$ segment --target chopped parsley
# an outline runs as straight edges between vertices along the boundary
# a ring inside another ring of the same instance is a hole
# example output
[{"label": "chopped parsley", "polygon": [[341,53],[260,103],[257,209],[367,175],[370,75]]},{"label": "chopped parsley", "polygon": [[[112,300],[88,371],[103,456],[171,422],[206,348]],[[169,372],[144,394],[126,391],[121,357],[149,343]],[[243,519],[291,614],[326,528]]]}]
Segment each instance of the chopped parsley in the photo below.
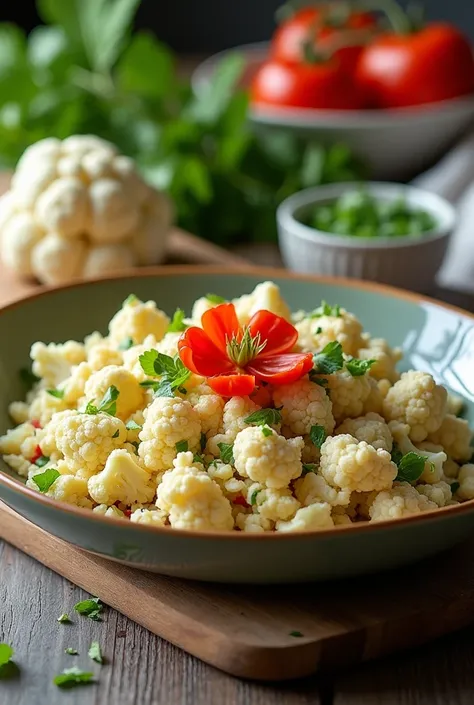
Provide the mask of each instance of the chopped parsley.
[{"label": "chopped parsley", "polygon": [[103,664],[103,658],[100,646],[98,642],[93,641],[90,646],[88,652],[88,656],[94,661],[100,664]]},{"label": "chopped parsley", "polygon": [[414,483],[419,479],[423,472],[427,461],[427,458],[414,452],[409,452],[401,457],[397,465],[398,469],[398,473],[395,479],[400,482]]},{"label": "chopped parsley", "polygon": [[229,464],[234,464],[233,449],[233,444],[227,444],[222,442],[217,444],[220,451],[220,458],[224,463]]},{"label": "chopped parsley", "polygon": [[9,645],[5,643],[0,643],[0,668],[4,666],[10,662],[14,654],[13,648]]},{"label": "chopped parsley", "polygon": [[122,306],[124,306],[134,304],[139,301],[138,297],[135,294],[131,293],[123,302]]},{"label": "chopped parsley", "polygon": [[353,358],[345,363],[346,368],[350,373],[353,377],[362,376],[369,371],[373,364],[375,364],[376,360],[369,360]]},{"label": "chopped parsley", "polygon": [[456,481],[452,483],[451,483],[450,487],[453,495],[457,492],[460,486],[460,483]]},{"label": "chopped parsley", "polygon": [[272,433],[272,429],[267,426],[262,426],[261,429],[264,436],[267,437],[271,436],[273,432]]},{"label": "chopped parsley", "polygon": [[19,670],[15,663],[11,660],[14,654],[13,648],[9,645],[5,643],[0,643],[0,680],[12,678],[18,675]]},{"label": "chopped parsley", "polygon": [[173,318],[169,325],[168,324],[167,332],[181,332],[185,331],[188,326],[184,323],[185,313],[181,308],[177,308],[173,316]]},{"label": "chopped parsley", "polygon": [[217,304],[226,303],[226,299],[221,296],[212,293],[208,293],[205,297],[210,303]]},{"label": "chopped parsley", "polygon": [[185,388],[182,386],[188,379],[191,373],[184,365],[178,355],[171,357],[155,350],[149,350],[140,355],[139,361],[143,371],[150,377],[160,377],[160,380],[148,380],[141,383],[142,386],[151,387],[154,391],[156,396],[160,396],[173,397],[176,390],[186,392]]},{"label": "chopped parsley", "polygon": [[38,467],[43,467],[49,462],[50,458],[47,456],[42,455],[36,459],[34,464]]},{"label": "chopped parsley", "polygon": [[133,431],[134,430],[141,430],[142,428],[142,426],[134,421],[135,420],[131,420],[126,423],[126,429],[129,430]]},{"label": "chopped parsley", "polygon": [[176,451],[179,453],[188,451],[188,441],[184,440],[181,440],[175,444]]},{"label": "chopped parsley", "polygon": [[319,335],[320,334],[321,334],[323,329],[321,328],[323,327],[318,326],[315,332],[315,334]]},{"label": "chopped parsley", "polygon": [[119,350],[124,351],[128,350],[129,349],[134,345],[134,340],[130,337],[126,337],[128,338],[125,338],[119,343],[118,348]]},{"label": "chopped parsley", "polygon": [[311,472],[316,472],[317,467],[316,464],[315,464],[309,463],[311,464],[303,464],[302,467],[302,476],[303,476]]},{"label": "chopped parsley", "polygon": [[59,399],[63,399],[64,397],[65,391],[60,389],[46,389],[47,393],[52,396]]},{"label": "chopped parsley", "polygon": [[204,452],[207,442],[207,437],[205,433],[201,433],[200,440],[200,446],[201,452]]},{"label": "chopped parsley", "polygon": [[104,396],[97,407],[89,402],[86,407],[84,413],[91,415],[95,415],[102,412],[114,417],[117,409],[117,401],[119,394],[119,390],[112,384],[107,390]]},{"label": "chopped parsley", "polygon": [[41,493],[46,493],[50,488],[57,478],[61,476],[57,469],[53,468],[49,468],[42,473],[39,473],[31,477],[33,481],[37,486]]},{"label": "chopped parsley", "polygon": [[71,647],[67,647],[65,650],[65,653],[69,655],[78,655],[79,652],[75,649]]},{"label": "chopped parsley", "polygon": [[114,439],[119,437],[120,433],[119,429],[118,428],[114,434],[113,434],[112,438]]},{"label": "chopped parsley", "polygon": [[83,601],[78,602],[74,607],[75,611],[84,616],[88,617],[94,621],[100,621],[100,614],[103,608],[103,606],[99,598],[90,598]]},{"label": "chopped parsley", "polygon": [[322,300],[321,305],[310,313],[309,316],[311,318],[317,318],[325,316],[341,317],[340,306],[338,305],[331,306],[324,300]]},{"label": "chopped parsley", "polygon": [[310,438],[312,442],[316,447],[320,449],[326,438],[326,432],[323,426],[317,425],[312,425],[310,431]]},{"label": "chopped parsley", "polygon": [[92,683],[94,674],[91,672],[85,672],[74,666],[73,668],[65,669],[53,679],[53,683],[59,687],[67,689],[80,685]]},{"label": "chopped parsley", "polygon": [[194,454],[193,457],[193,462],[196,463],[200,463],[204,465],[205,465],[205,461],[203,456],[199,454]]},{"label": "chopped parsley", "polygon": [[19,371],[19,377],[25,388],[28,391],[33,388],[34,385],[40,381],[40,378],[33,373],[30,368],[21,368]]},{"label": "chopped parsley", "polygon": [[67,624],[71,623],[71,620],[68,614],[66,613],[62,613],[57,619],[58,622],[62,624]]},{"label": "chopped parsley", "polygon": [[296,637],[294,638],[299,638],[304,637],[303,633],[302,633],[299,631],[293,631],[289,633],[289,636]]},{"label": "chopped parsley", "polygon": [[281,423],[282,418],[281,411],[282,407],[274,409],[272,408],[261,409],[253,413],[244,419],[244,422],[253,425],[266,425],[270,426],[276,424]]},{"label": "chopped parsley", "polygon": [[344,363],[342,347],[338,341],[332,341],[325,346],[321,352],[314,354],[313,358],[314,368],[310,373],[310,377],[314,382],[313,378],[314,374],[331,374],[341,369],[342,369]]},{"label": "chopped parsley", "polygon": [[260,489],[255,489],[251,494],[249,498],[249,502],[251,506],[255,506],[257,502],[257,498],[258,494],[263,490]]}]

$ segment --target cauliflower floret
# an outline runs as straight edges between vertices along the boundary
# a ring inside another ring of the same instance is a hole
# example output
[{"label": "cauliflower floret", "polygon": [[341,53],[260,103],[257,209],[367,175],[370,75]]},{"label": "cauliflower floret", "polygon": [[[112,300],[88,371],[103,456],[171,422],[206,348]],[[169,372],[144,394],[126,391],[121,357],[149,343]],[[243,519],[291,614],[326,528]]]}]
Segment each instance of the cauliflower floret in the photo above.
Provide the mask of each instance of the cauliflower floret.
[{"label": "cauliflower floret", "polygon": [[327,503],[321,503],[315,503],[308,506],[298,509],[293,519],[286,521],[278,521],[276,524],[276,530],[282,532],[317,531],[334,527],[334,521],[331,515],[331,506]]},{"label": "cauliflower floret", "polygon": [[225,463],[220,460],[214,460],[209,466],[207,470],[209,475],[223,490],[226,483],[231,480],[234,476],[234,470],[231,465]]},{"label": "cauliflower floret", "polygon": [[42,389],[34,398],[29,408],[29,414],[30,420],[37,420],[42,427],[46,426],[49,422],[54,414],[66,410],[68,407],[68,401],[51,395],[47,390]]},{"label": "cauliflower floret", "polygon": [[285,436],[296,435],[308,435],[313,425],[323,426],[327,434],[331,434],[335,426],[331,401],[323,387],[310,381],[308,377],[304,377],[291,384],[282,385],[275,388],[273,397],[276,408],[282,407],[282,431]]},{"label": "cauliflower floret", "polygon": [[[92,509],[92,503],[88,496],[88,486],[86,480],[75,477],[76,476],[66,474],[61,476],[56,479],[46,493],[46,496],[70,504],[85,508]],[[28,486],[37,488],[34,483]]]},{"label": "cauliflower floret", "polygon": [[63,399],[64,403],[74,405],[84,396],[86,383],[92,373],[92,369],[88,362],[83,362],[72,368],[70,377],[61,384],[61,388],[64,393]]},{"label": "cauliflower floret", "polygon": [[209,437],[216,435],[223,422],[224,399],[219,395],[215,394],[209,386],[205,384],[199,384],[185,397],[198,413],[201,423],[202,433]]},{"label": "cauliflower floret", "polygon": [[364,416],[354,419],[346,419],[335,431],[335,435],[346,434],[350,434],[358,440],[367,442],[375,448],[381,448],[391,453],[392,447],[392,438],[390,430],[384,419],[379,415],[375,413],[369,413]]},{"label": "cauliflower floret", "polygon": [[130,296],[124,303],[122,307],[111,320],[109,324],[110,342],[118,346],[126,339],[131,338],[135,345],[141,344],[148,335],[153,335],[156,341],[160,341],[164,336],[170,321],[167,315],[157,307],[155,301],[142,302],[136,297]]},{"label": "cauliflower floret", "polygon": [[119,393],[116,403],[116,415],[123,420],[127,419],[131,414],[142,406],[144,402],[144,391],[137,381],[133,374],[124,368],[113,365],[110,365],[93,373],[87,381],[85,385],[85,397],[94,404],[98,405],[110,387],[115,386]]},{"label": "cauliflower floret", "polygon": [[[74,413],[62,418],[56,424],[54,416],[52,420],[55,445],[68,461],[84,472],[95,473],[105,464],[112,451],[120,446],[125,442],[127,434],[125,426],[121,420],[103,413],[92,415]],[[51,430],[47,428],[45,438],[40,444],[44,454],[44,447],[50,447],[48,439]]]},{"label": "cauliflower floret", "polygon": [[147,525],[165,526],[167,522],[168,514],[160,509],[149,510],[151,509],[138,508],[130,516],[130,522]]},{"label": "cauliflower floret", "polygon": [[115,505],[109,506],[105,504],[100,504],[93,508],[93,512],[97,513],[109,518],[125,518],[124,512]]},{"label": "cauliflower floret", "polygon": [[144,412],[145,422],[139,435],[140,443],[138,453],[148,470],[161,472],[170,468],[177,454],[176,443],[187,441],[189,451],[198,452],[200,447],[201,425],[199,415],[189,402],[178,397],[157,397]]},{"label": "cauliflower floret", "polygon": [[446,481],[442,481],[432,484],[420,484],[416,486],[416,490],[423,495],[427,497],[430,501],[435,503],[439,507],[445,507],[452,499],[452,494],[450,485]]},{"label": "cauliflower floret", "polygon": [[62,237],[55,232],[51,232],[41,239],[33,248],[31,254],[31,268],[35,276],[43,283],[50,285],[57,285],[69,282],[80,275],[87,252],[87,243],[81,239],[70,240]]},{"label": "cauliflower floret", "polygon": [[113,365],[116,366],[121,366],[123,363],[123,357],[121,352],[110,347],[105,341],[92,347],[87,356],[87,361],[93,371],[98,371],[105,367]]},{"label": "cauliflower floret", "polygon": [[29,419],[29,407],[27,403],[19,401],[14,401],[9,405],[8,410],[9,415],[12,420],[15,424],[21,424],[27,422]]},{"label": "cauliflower floret", "polygon": [[399,348],[391,349],[385,339],[375,338],[370,338],[357,353],[357,357],[361,359],[375,360],[375,363],[371,366],[369,374],[377,380],[387,379],[393,384],[401,377],[396,368],[397,363],[403,358],[403,351]]},{"label": "cauliflower floret", "polygon": [[294,484],[296,498],[305,506],[320,502],[325,502],[333,506],[348,506],[350,501],[351,493],[351,489],[347,488],[343,489],[337,489],[328,484],[324,477],[314,472],[308,472],[305,476],[297,480]]},{"label": "cauliflower floret", "polygon": [[408,483],[404,482],[396,485],[391,489],[381,492],[376,496],[369,509],[369,514],[372,521],[379,521],[399,518],[420,513],[421,512],[437,509],[437,505],[433,502],[425,495],[420,493]]},{"label": "cauliflower floret", "polygon": [[439,446],[430,446],[428,449],[426,443],[422,444],[418,447],[414,446],[408,435],[410,430],[409,424],[402,424],[396,421],[389,422],[389,428],[392,434],[394,440],[397,444],[400,451],[403,455],[413,452],[426,457],[425,468],[420,478],[420,481],[429,484],[434,484],[440,481],[443,476],[443,466],[447,459],[446,453],[443,452]]},{"label": "cauliflower floret", "polygon": [[461,413],[464,407],[465,403],[464,399],[460,396],[456,394],[448,392],[447,401],[447,414],[451,414],[457,417]]},{"label": "cauliflower floret", "polygon": [[253,506],[260,516],[274,522],[278,520],[287,520],[293,517],[301,505],[299,501],[293,497],[291,491],[287,488],[276,489],[264,487],[258,484],[253,484],[248,488],[247,495],[247,502]]},{"label": "cauliflower floret", "polygon": [[218,301],[214,302],[208,299],[207,296],[204,296],[199,298],[194,302],[191,314],[190,324],[201,327],[201,319],[203,314],[207,311],[219,305]]},{"label": "cauliflower floret", "polygon": [[118,449],[112,451],[107,459],[104,469],[89,479],[88,484],[89,493],[93,500],[101,504],[111,505],[118,501],[130,505],[136,502],[143,503],[151,502],[155,494],[156,486],[150,479],[150,474],[136,463],[133,457],[125,450]]},{"label": "cauliflower floret", "polygon": [[246,325],[254,314],[260,310],[266,310],[289,321],[291,320],[291,313],[289,307],[282,297],[278,286],[274,282],[266,281],[257,285],[252,293],[245,295],[233,300],[238,319],[242,325]]},{"label": "cauliflower floret", "polygon": [[336,512],[334,509],[331,515],[335,526],[344,525],[349,525],[353,523],[353,522],[350,516],[344,512]]},{"label": "cauliflower floret", "polygon": [[462,500],[469,500],[474,499],[474,464],[469,463],[461,466],[457,479],[460,485],[456,493],[456,498]]},{"label": "cauliflower floret", "polygon": [[445,388],[437,384],[430,374],[419,371],[412,370],[402,374],[400,379],[388,392],[383,404],[383,414],[387,421],[399,421],[410,425],[410,438],[415,442],[425,440],[429,434],[437,431],[440,427],[446,413],[447,399],[447,392]]},{"label": "cauliflower floret", "polygon": [[336,423],[340,423],[346,418],[355,418],[361,416],[364,410],[364,403],[367,399],[371,391],[371,387],[368,375],[352,376],[349,371],[345,369],[341,369],[334,373],[326,376],[328,382],[327,388],[332,404],[332,410]]},{"label": "cauliflower floret", "polygon": [[6,435],[0,437],[0,454],[12,454],[17,455],[21,454],[22,445],[26,440],[35,436],[36,430],[34,426],[29,423],[24,423],[13,429],[7,431]]},{"label": "cauliflower floret", "polygon": [[299,334],[298,343],[299,349],[303,351],[321,351],[329,342],[338,341],[341,345],[344,353],[351,356],[355,356],[364,343],[362,336],[362,324],[354,315],[341,308],[339,316],[330,316],[326,315],[315,317],[307,316],[295,324]]},{"label": "cauliflower floret", "polygon": [[323,444],[321,450],[320,473],[331,486],[358,491],[368,491],[389,489],[397,474],[397,467],[391,460],[390,454],[382,449],[376,449],[364,441],[360,441],[348,434],[327,438]]},{"label": "cauliflower floret", "polygon": [[248,533],[262,533],[266,531],[272,531],[274,527],[273,522],[266,518],[265,518],[258,514],[246,514],[240,511],[237,515],[235,520],[236,526],[240,531]]},{"label": "cauliflower floret", "polygon": [[369,375],[368,378],[370,391],[368,396],[363,403],[363,414],[372,413],[382,415],[383,409],[383,402],[392,384],[387,379],[377,380]]},{"label": "cauliflower floret", "polygon": [[69,410],[60,411],[54,414],[51,419],[44,427],[38,437],[39,438],[39,442],[43,455],[50,457],[58,457],[61,455],[57,447],[55,433],[57,427],[63,419],[76,415],[77,411]]},{"label": "cauliflower floret", "polygon": [[169,332],[155,345],[158,352],[162,353],[171,357],[175,357],[178,353],[178,341],[182,336],[182,332]]},{"label": "cauliflower floret", "polygon": [[218,484],[211,479],[204,469],[201,463],[194,463],[192,452],[179,453],[173,462],[174,468],[165,473],[158,487],[156,505],[163,511],[168,513],[171,526],[178,529],[184,529],[198,531],[229,531],[233,529],[234,523],[230,503],[224,496]]},{"label": "cauliflower floret", "polygon": [[245,423],[245,419],[250,415],[261,408],[251,400],[248,396],[242,397],[235,396],[230,398],[225,404],[223,410],[222,426],[219,429],[219,433],[208,440],[207,451],[218,458],[220,455],[219,443],[224,443],[229,444],[233,443],[238,433],[249,425]]},{"label": "cauliflower floret", "polygon": [[442,446],[446,454],[456,460],[465,461],[470,459],[474,451],[471,445],[472,433],[466,420],[449,414],[444,418],[442,423],[438,430],[429,434],[428,440],[433,443]]},{"label": "cauliflower floret", "polygon": [[31,465],[30,461],[21,455],[15,454],[7,454],[2,456],[3,461],[10,467],[20,476],[27,478],[32,469],[38,470],[38,467],[35,465]]},{"label": "cauliflower floret", "polygon": [[72,366],[77,365],[81,362],[85,361],[85,349],[83,345],[75,341],[70,340],[63,344],[59,344],[51,343],[47,345],[41,342],[34,343],[31,348],[30,355],[33,361],[32,370],[35,375],[43,379],[46,384],[52,387],[56,387],[60,383],[70,376]]},{"label": "cauliflower floret", "polygon": [[254,481],[276,489],[286,487],[290,481],[300,476],[302,471],[301,454],[304,443],[301,437],[287,439],[279,435],[267,426],[253,426],[240,431],[235,438],[233,450],[235,468],[242,477],[248,477]]},{"label": "cauliflower floret", "polygon": [[448,457],[443,466],[443,472],[446,477],[452,479],[457,479],[460,469],[460,465],[453,460],[454,459]]},{"label": "cauliflower floret", "polygon": [[6,222],[1,231],[1,239],[2,261],[4,265],[19,274],[28,277],[32,275],[31,258],[31,252],[34,247],[39,241],[44,234],[32,215],[26,212],[21,212],[14,215]]},{"label": "cauliflower floret", "polygon": [[158,344],[155,337],[152,335],[148,335],[144,340],[142,344],[133,346],[128,349],[123,351],[123,367],[128,370],[134,375],[138,382],[143,382],[148,378],[141,366],[139,359],[142,354],[153,349],[158,349]]}]

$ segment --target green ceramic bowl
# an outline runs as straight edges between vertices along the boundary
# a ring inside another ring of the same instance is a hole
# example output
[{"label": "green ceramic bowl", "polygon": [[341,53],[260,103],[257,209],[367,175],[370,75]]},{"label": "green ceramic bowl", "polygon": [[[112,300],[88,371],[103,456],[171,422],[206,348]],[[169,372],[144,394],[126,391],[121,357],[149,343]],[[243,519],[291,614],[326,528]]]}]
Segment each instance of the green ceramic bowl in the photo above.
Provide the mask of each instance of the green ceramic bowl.
[{"label": "green ceramic bowl", "polygon": [[[342,305],[357,314],[372,334],[387,338],[392,345],[402,344],[405,351],[404,368],[415,367],[430,372],[451,390],[466,397],[470,422],[474,422],[474,316],[423,298],[378,285],[369,285],[352,280],[318,279],[272,270],[231,271],[213,268],[172,267],[150,271],[133,276],[75,285],[36,295],[0,310],[0,433],[10,426],[7,411],[7,403],[22,396],[17,370],[27,364],[30,345],[36,340],[57,341],[80,339],[93,330],[106,330],[107,323],[126,296],[132,292],[143,298],[152,298],[170,314],[178,305],[188,311],[196,298],[212,290],[230,299],[248,291],[265,278],[274,280],[293,309],[312,309],[323,299]],[[474,529],[474,501],[395,521],[336,528],[327,531],[286,534],[197,533],[144,526],[107,518],[51,500],[29,489],[3,463],[0,467],[0,498],[22,515],[40,527],[88,551],[141,568],[169,575],[210,581],[252,583],[277,583],[325,580],[384,570],[419,560],[448,548],[468,536]]]}]

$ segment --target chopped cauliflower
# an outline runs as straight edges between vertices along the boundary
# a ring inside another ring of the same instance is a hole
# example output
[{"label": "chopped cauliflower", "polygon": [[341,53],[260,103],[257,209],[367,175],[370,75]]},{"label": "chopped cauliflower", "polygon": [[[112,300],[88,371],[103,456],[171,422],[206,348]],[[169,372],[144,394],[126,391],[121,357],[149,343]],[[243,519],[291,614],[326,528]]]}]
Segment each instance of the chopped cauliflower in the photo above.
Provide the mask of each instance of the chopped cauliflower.
[{"label": "chopped cauliflower", "polygon": [[111,452],[107,459],[104,469],[89,479],[88,484],[89,493],[93,500],[100,504],[110,505],[120,501],[129,506],[135,502],[146,503],[152,500],[156,491],[156,486],[150,478],[150,474],[137,463],[129,452],[122,449],[116,449]]},{"label": "chopped cauliflower", "polygon": [[[31,465],[30,461],[26,458],[21,455],[17,454],[7,454],[2,456],[3,461],[11,468],[21,477],[28,477],[32,469],[38,470],[37,465]],[[36,485],[33,489],[37,489]]]},{"label": "chopped cauliflower", "polygon": [[258,311],[263,310],[269,311],[289,321],[291,320],[291,313],[289,307],[282,297],[278,286],[274,282],[267,281],[259,284],[255,287],[254,291],[247,295],[243,295],[238,298],[233,300],[239,321],[243,325],[247,324],[252,316]]},{"label": "chopped cauliflower", "polygon": [[173,461],[174,468],[165,473],[158,487],[156,504],[158,508],[169,514],[169,522],[173,528],[197,531],[231,531],[234,525],[230,503],[224,496],[218,484],[209,477],[201,463],[193,462],[193,454],[189,452],[180,453]]},{"label": "chopped cauliflower", "polygon": [[15,428],[7,431],[7,432],[4,436],[0,436],[0,454],[8,454],[19,455],[21,452],[21,447],[25,440],[35,436],[35,427],[29,423],[23,423]]},{"label": "chopped cauliflower", "polygon": [[103,342],[92,347],[87,356],[87,361],[92,371],[99,371],[103,368],[111,365],[120,366],[123,364],[123,356],[121,352],[110,347],[107,343]]},{"label": "chopped cauliflower", "polygon": [[224,443],[229,444],[233,443],[238,433],[249,425],[244,421],[248,416],[261,408],[256,404],[247,396],[245,397],[231,397],[225,404],[223,410],[222,425],[219,429],[219,433],[209,439],[207,446],[207,451],[216,457],[220,456],[219,444]]},{"label": "chopped cauliflower", "polygon": [[[251,426],[239,432],[235,440],[233,450],[235,468],[242,477],[247,477],[268,487],[277,489],[286,487],[290,481],[300,476],[302,471],[301,453],[304,443],[301,437],[286,439],[267,426]],[[268,435],[263,433],[263,429],[267,431]]]},{"label": "chopped cauliflower", "polygon": [[460,484],[455,497],[464,501],[474,499],[474,464],[469,463],[464,465],[460,468],[457,480]]},{"label": "chopped cauliflower", "polygon": [[152,510],[143,508],[138,508],[130,516],[130,522],[146,525],[155,526],[166,526],[168,515],[164,511],[157,509]]},{"label": "chopped cauliflower", "polygon": [[323,426],[327,434],[331,434],[335,424],[332,412],[332,403],[324,388],[310,381],[308,377],[304,377],[292,384],[282,385],[275,388],[273,396],[275,407],[281,407],[282,421],[282,431],[286,437],[297,435],[308,435],[313,425]]},{"label": "chopped cauliflower", "polygon": [[413,452],[426,457],[425,468],[420,478],[420,481],[429,484],[434,484],[440,481],[443,476],[443,468],[447,458],[446,454],[439,447],[435,446],[426,447],[426,443],[422,444],[418,447],[414,446],[409,437],[410,427],[406,424],[402,424],[396,421],[389,422],[389,425],[393,438],[402,454],[404,455]]},{"label": "chopped cauliflower", "polygon": [[59,398],[52,395],[45,389],[42,389],[38,391],[29,408],[30,420],[37,420],[42,427],[46,426],[52,418],[55,413],[67,410],[69,405],[67,400],[64,398]]},{"label": "chopped cauliflower", "polygon": [[106,517],[115,518],[125,518],[125,513],[115,505],[109,506],[105,504],[100,504],[93,508],[92,512],[102,515]]},{"label": "chopped cauliflower", "polygon": [[397,363],[402,359],[403,355],[401,348],[391,348],[385,339],[375,338],[370,338],[357,353],[357,357],[361,359],[374,360],[374,364],[371,366],[369,374],[377,380],[388,379],[392,384],[398,381],[400,375],[396,369]]},{"label": "chopped cauliflower", "polygon": [[315,317],[307,316],[295,324],[299,334],[298,347],[303,351],[320,351],[330,342],[338,341],[341,345],[344,353],[351,356],[355,356],[364,343],[362,336],[362,324],[354,315],[341,308],[339,316],[326,315]]},{"label": "chopped cauliflower", "polygon": [[171,357],[173,357],[178,354],[178,342],[182,334],[183,333],[172,332],[168,332],[155,346],[158,352],[162,353]]},{"label": "chopped cauliflower", "polygon": [[402,374],[400,380],[393,385],[388,392],[383,404],[383,414],[387,421],[399,421],[410,426],[410,438],[415,442],[423,441],[432,433],[436,432],[440,427],[445,416],[447,404],[447,392],[445,388],[437,384],[430,374],[419,371],[412,370]]},{"label": "chopped cauliflower", "polygon": [[198,452],[200,448],[201,426],[199,415],[189,402],[178,397],[158,397],[145,410],[144,414],[145,422],[139,436],[140,442],[138,453],[146,468],[152,471],[162,472],[170,468],[177,454],[176,444],[185,441],[188,445],[188,451]]},{"label": "chopped cauliflower", "polygon": [[247,502],[253,506],[260,516],[271,521],[275,522],[279,520],[287,520],[293,517],[301,505],[288,488],[282,488],[278,489],[266,487],[258,484],[253,484],[248,488],[247,497]]},{"label": "chopped cauliflower", "polygon": [[364,408],[364,403],[370,395],[371,388],[368,375],[352,376],[349,371],[345,369],[341,369],[334,373],[326,376],[328,393],[332,403],[332,410],[336,423],[340,423],[347,418],[356,418],[362,415]]},{"label": "chopped cauliflower", "polygon": [[314,472],[308,472],[294,483],[296,497],[304,507],[319,502],[326,502],[332,506],[348,506],[351,498],[351,489],[347,488],[343,489],[337,489],[329,484],[323,476]]},{"label": "chopped cauliflower", "polygon": [[397,467],[391,460],[391,456],[385,449],[376,449],[364,441],[360,441],[348,434],[327,438],[322,446],[321,451],[320,473],[332,487],[360,491],[366,491],[390,489],[397,474]]},{"label": "chopped cauliflower", "polygon": [[457,417],[461,413],[464,407],[465,403],[462,397],[456,394],[448,392],[447,401],[447,414],[451,414]]},{"label": "chopped cauliflower", "polygon": [[441,481],[433,484],[419,484],[416,486],[416,490],[423,495],[427,497],[430,501],[435,503],[439,507],[445,507],[452,499],[451,485],[444,481]]},{"label": "chopped cauliflower", "polygon": [[276,531],[282,532],[319,531],[317,530],[331,529],[334,525],[334,521],[331,515],[331,507],[328,503],[320,502],[298,509],[293,519],[286,521],[278,521],[276,524]]},{"label": "chopped cauliflower", "polygon": [[57,500],[81,507],[91,509],[92,503],[88,496],[89,495],[87,482],[83,479],[78,478],[71,475],[60,475],[53,483],[46,493],[47,496]]},{"label": "chopped cauliflower", "polygon": [[369,513],[371,521],[380,521],[400,518],[411,515],[418,514],[422,512],[437,509],[437,504],[429,499],[426,495],[419,492],[408,483],[403,482],[396,485],[391,489],[381,492],[376,496],[369,509]]},{"label": "chopped cauliflower", "polygon": [[156,306],[155,302],[149,301],[145,303],[141,301],[136,297],[130,296],[124,303],[122,307],[111,320],[109,326],[110,342],[118,347],[124,340],[131,339],[135,345],[141,344],[148,335],[153,335],[157,341],[160,341],[165,335],[169,322],[168,316]]},{"label": "chopped cauliflower", "polygon": [[274,527],[274,523],[270,520],[258,514],[246,514],[242,512],[238,512],[236,519],[236,524],[237,528],[246,533],[262,533],[266,531],[272,531]]},{"label": "chopped cauliflower", "polygon": [[95,372],[90,376],[85,385],[85,395],[88,401],[98,405],[110,387],[115,386],[119,393],[116,403],[116,413],[117,417],[123,420],[127,419],[130,415],[142,406],[144,402],[144,391],[132,373],[124,368],[113,365],[109,365]]},{"label": "chopped cauliflower", "polygon": [[34,374],[44,380],[47,385],[55,387],[69,376],[71,371],[71,367],[85,361],[85,349],[83,345],[77,342],[70,340],[63,344],[59,344],[51,343],[47,345],[41,342],[34,343],[31,348],[30,355],[33,362],[32,369]]},{"label": "chopped cauliflower", "polygon": [[369,413],[363,416],[353,419],[347,419],[335,430],[335,435],[346,434],[350,434],[358,440],[367,442],[375,448],[381,448],[391,453],[392,447],[392,436],[389,428],[384,419],[379,415],[375,413]]},{"label": "chopped cauliflower", "polygon": [[472,437],[472,433],[466,420],[450,414],[447,414],[438,430],[429,434],[428,440],[433,443],[442,446],[446,454],[456,460],[463,461],[469,460],[473,454],[474,450],[471,445]]},{"label": "chopped cauliflower", "polygon": [[64,395],[63,400],[65,404],[77,404],[80,399],[85,395],[85,386],[92,373],[92,368],[88,362],[83,362],[72,368],[70,377],[69,377],[60,385]]},{"label": "chopped cauliflower", "polygon": [[155,337],[152,335],[148,335],[140,345],[134,345],[128,349],[123,351],[122,355],[123,357],[123,367],[132,373],[139,383],[147,379],[147,376],[143,370],[139,359],[142,354],[151,349],[158,349],[158,344]]},{"label": "chopped cauliflower", "polygon": [[223,414],[225,402],[221,396],[214,393],[208,385],[204,384],[200,384],[193,388],[191,392],[184,397],[191,404],[198,414],[201,422],[201,427],[202,433],[209,437],[215,436],[223,423]]}]

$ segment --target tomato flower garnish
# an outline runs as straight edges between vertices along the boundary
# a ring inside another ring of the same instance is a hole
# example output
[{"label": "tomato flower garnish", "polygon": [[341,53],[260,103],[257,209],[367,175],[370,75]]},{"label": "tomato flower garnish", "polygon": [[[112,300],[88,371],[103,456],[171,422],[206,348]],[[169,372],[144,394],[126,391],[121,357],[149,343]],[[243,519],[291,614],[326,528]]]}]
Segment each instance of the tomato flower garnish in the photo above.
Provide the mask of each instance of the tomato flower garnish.
[{"label": "tomato flower garnish", "polygon": [[297,330],[283,318],[265,310],[261,310],[254,314],[246,327],[242,327],[239,323],[234,305],[229,303],[220,305],[205,312],[201,318],[202,328],[190,327],[183,334],[178,343],[179,356],[186,367],[193,372],[208,378],[207,383],[217,393],[223,396],[242,396],[251,394],[257,383],[266,382],[275,385],[287,384],[298,380],[313,367],[312,353],[290,353],[299,336]]}]

